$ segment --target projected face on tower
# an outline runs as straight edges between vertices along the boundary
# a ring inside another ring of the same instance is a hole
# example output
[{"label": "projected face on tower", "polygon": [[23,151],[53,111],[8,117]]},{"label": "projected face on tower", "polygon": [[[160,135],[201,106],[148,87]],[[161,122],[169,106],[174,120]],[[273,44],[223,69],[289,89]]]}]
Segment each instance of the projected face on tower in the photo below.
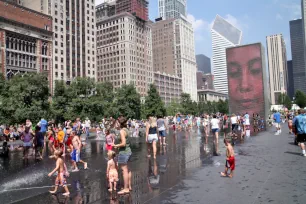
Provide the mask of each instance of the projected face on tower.
[{"label": "projected face on tower", "polygon": [[231,48],[227,49],[227,69],[228,73],[229,93],[231,112],[235,113],[239,112],[243,112],[247,111],[251,113],[258,113],[262,115],[264,111],[264,94],[263,77],[263,73],[261,53],[261,48],[260,44],[252,44],[254,45],[249,45]]}]

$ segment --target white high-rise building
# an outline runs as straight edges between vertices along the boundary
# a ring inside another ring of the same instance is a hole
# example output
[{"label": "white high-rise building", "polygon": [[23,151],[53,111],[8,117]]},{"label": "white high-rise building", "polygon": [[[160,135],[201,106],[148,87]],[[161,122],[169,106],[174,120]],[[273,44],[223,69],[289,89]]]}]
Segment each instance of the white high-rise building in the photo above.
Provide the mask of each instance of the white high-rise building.
[{"label": "white high-rise building", "polygon": [[76,77],[89,77],[95,79],[97,75],[96,68],[96,29],[95,6],[95,0],[76,0],[72,1],[54,0],[22,0],[22,5],[29,8],[52,16],[53,20],[52,26],[53,36],[53,80],[65,80],[68,84]]},{"label": "white high-rise building", "polygon": [[158,1],[159,11],[159,17],[162,17],[163,19],[178,18],[181,16],[187,17],[186,4],[186,0],[160,0]]},{"label": "white high-rise building", "polygon": [[228,80],[227,76],[226,53],[226,48],[235,46],[240,45],[242,37],[242,31],[235,27],[227,21],[218,15],[217,15],[215,19],[211,30],[212,38],[212,51],[213,49],[212,58],[213,69],[214,81],[214,85],[215,89],[224,93],[228,94]]},{"label": "white high-rise building", "polygon": [[286,45],[283,37],[282,34],[279,34],[275,35],[267,36],[267,53],[268,57],[269,75],[270,85],[271,103],[274,104],[278,104],[278,96],[282,93],[286,93],[287,91],[288,83],[287,64]]}]

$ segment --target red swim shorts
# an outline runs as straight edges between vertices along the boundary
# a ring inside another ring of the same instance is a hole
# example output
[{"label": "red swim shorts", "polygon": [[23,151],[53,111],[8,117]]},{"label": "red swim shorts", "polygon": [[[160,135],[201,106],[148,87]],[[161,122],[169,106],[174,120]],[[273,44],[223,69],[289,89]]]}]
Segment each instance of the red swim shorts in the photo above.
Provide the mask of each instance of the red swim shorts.
[{"label": "red swim shorts", "polygon": [[229,160],[226,160],[226,167],[231,169],[231,171],[235,170],[235,158],[236,157],[232,156],[227,159]]}]

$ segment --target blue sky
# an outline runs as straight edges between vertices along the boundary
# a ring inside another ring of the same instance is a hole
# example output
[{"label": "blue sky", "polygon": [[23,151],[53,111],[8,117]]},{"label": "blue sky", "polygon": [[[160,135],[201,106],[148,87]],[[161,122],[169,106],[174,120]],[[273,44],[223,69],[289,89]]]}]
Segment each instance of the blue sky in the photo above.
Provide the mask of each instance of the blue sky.
[{"label": "blue sky", "polygon": [[[291,59],[290,37],[289,26],[289,21],[294,19],[301,18],[301,11],[300,0],[187,0],[187,11],[189,18],[193,23],[195,31],[196,50],[196,54],[204,54],[211,58],[211,40],[210,27],[217,13],[218,14],[223,17],[243,31],[243,38],[242,43],[244,44],[258,42],[262,42],[266,48],[266,36],[279,33],[283,34],[287,47],[288,59]],[[158,14],[158,0],[150,0],[150,18],[155,19]]]},{"label": "blue sky", "polygon": [[[216,15],[218,14],[229,21],[243,31],[243,38],[242,43],[245,44],[249,43],[262,42],[266,48],[266,36],[280,33],[283,34],[287,47],[288,59],[291,59],[290,37],[289,26],[289,21],[294,19],[301,18],[301,11],[300,0],[187,0],[187,9],[188,17],[193,24],[195,30],[196,54],[204,54],[211,58],[211,40],[210,27]],[[158,16],[158,0],[149,0],[150,5],[149,9],[150,19],[153,20]],[[96,0],[97,4],[98,3],[104,0]]]}]

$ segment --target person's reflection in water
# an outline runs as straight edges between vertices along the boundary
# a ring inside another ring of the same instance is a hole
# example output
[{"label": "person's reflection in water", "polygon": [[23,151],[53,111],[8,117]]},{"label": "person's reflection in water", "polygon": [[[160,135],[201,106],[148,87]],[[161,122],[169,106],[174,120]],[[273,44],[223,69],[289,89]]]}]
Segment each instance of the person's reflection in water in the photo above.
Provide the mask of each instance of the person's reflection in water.
[{"label": "person's reflection in water", "polygon": [[261,112],[263,108],[261,104],[263,104],[264,100],[263,91],[263,75],[261,55],[261,48],[260,44],[255,44],[253,45],[243,46],[235,48],[229,49],[227,51],[228,83],[229,81],[229,95],[231,100],[232,112],[239,112],[240,110],[247,111],[254,113]]},{"label": "person's reflection in water", "polygon": [[73,186],[72,186],[74,189],[76,193],[75,194],[73,197],[72,202],[74,204],[82,204],[83,202],[81,187],[81,185],[79,181],[80,180],[77,180],[73,182]]},{"label": "person's reflection in water", "polygon": [[163,175],[167,170],[167,157],[166,146],[164,146],[160,148],[159,166],[159,173],[160,171]]},{"label": "person's reflection in water", "polygon": [[148,182],[149,192],[151,192],[155,189],[159,189],[160,175],[158,173],[158,168],[156,159],[155,158],[153,162],[153,166],[152,167],[152,163],[151,159],[148,159],[148,166],[149,164],[148,171]]}]

